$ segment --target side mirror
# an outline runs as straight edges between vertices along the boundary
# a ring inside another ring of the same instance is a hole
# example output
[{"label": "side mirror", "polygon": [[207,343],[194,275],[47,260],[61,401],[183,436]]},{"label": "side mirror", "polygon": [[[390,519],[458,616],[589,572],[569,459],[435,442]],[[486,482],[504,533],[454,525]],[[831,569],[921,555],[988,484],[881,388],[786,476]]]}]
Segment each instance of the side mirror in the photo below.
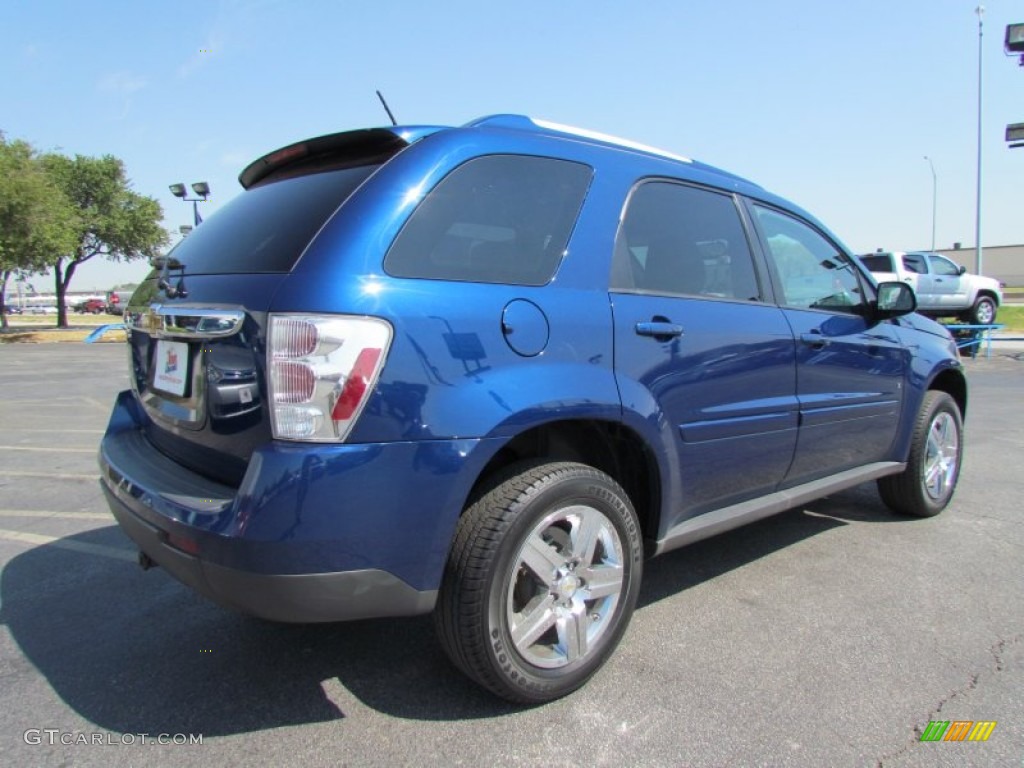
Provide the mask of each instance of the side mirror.
[{"label": "side mirror", "polygon": [[877,300],[873,317],[877,321],[903,316],[914,312],[917,308],[916,296],[911,286],[905,283],[896,281],[888,281],[877,284]]},{"label": "side mirror", "polygon": [[962,276],[963,275],[967,272],[967,268],[966,267],[961,265],[962,266],[959,266],[958,274]]}]

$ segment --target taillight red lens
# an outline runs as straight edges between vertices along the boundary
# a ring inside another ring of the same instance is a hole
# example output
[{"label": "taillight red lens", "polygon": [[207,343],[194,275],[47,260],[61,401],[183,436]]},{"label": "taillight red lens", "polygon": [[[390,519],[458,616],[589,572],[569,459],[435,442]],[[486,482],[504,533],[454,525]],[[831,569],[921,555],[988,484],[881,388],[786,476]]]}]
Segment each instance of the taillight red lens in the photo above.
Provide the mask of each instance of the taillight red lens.
[{"label": "taillight red lens", "polygon": [[342,390],[341,394],[332,411],[332,418],[337,421],[350,419],[362,401],[374,372],[381,354],[382,349],[364,348],[359,354]]}]

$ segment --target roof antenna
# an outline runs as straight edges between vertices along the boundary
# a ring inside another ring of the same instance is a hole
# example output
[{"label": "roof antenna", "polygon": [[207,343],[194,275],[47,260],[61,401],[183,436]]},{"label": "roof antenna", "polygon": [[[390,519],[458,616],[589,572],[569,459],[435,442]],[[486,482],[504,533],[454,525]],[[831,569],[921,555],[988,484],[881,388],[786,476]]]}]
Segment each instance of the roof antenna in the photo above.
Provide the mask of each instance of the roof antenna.
[{"label": "roof antenna", "polygon": [[386,111],[389,118],[393,126],[397,126],[397,122],[394,117],[385,99],[380,90],[377,90],[376,93]]}]

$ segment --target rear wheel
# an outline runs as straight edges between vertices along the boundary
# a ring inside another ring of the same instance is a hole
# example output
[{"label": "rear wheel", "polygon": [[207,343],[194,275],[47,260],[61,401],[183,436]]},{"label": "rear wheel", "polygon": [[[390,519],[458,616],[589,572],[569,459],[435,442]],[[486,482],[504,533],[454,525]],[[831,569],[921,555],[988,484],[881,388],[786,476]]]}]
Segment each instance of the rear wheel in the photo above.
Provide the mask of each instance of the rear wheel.
[{"label": "rear wheel", "polygon": [[898,513],[921,517],[935,516],[946,507],[954,494],[960,470],[962,454],[962,417],[958,406],[951,396],[944,392],[932,390],[926,393],[915,424],[908,466],[901,474],[883,478],[878,481],[879,492],[885,504]]},{"label": "rear wheel", "polygon": [[582,686],[608,659],[629,623],[639,590],[642,567],[642,545],[638,520],[624,491],[606,474],[580,463],[519,464],[496,479],[495,487],[472,504],[462,517],[441,587],[435,617],[439,638],[451,660],[469,677],[503,698],[520,703],[539,703],[559,698]]}]

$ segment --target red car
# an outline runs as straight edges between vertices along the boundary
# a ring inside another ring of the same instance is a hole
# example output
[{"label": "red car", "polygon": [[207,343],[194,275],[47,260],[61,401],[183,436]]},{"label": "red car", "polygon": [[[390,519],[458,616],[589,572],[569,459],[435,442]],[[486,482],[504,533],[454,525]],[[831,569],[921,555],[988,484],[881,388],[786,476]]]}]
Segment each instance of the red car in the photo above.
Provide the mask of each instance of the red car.
[{"label": "red car", "polygon": [[74,311],[81,313],[86,313],[99,314],[106,310],[106,304],[102,299],[91,298],[74,305]]}]

